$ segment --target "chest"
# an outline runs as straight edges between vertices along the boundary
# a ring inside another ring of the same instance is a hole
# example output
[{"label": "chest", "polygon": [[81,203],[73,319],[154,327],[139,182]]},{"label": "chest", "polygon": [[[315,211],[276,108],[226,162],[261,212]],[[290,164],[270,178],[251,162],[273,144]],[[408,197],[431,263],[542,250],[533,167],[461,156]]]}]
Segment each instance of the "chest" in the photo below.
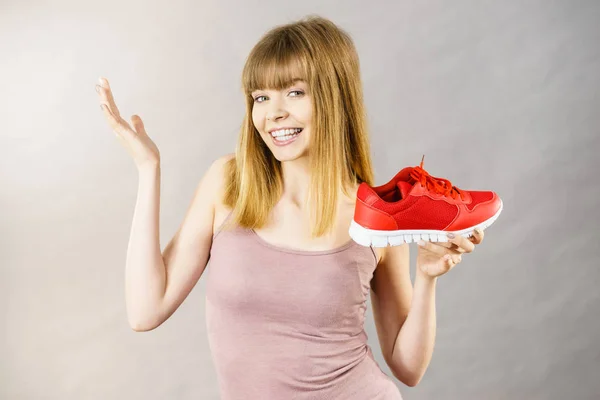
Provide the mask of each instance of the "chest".
[{"label": "chest", "polygon": [[[341,247],[348,243],[351,239],[348,232],[354,213],[354,204],[349,204],[339,208],[332,232],[319,238],[311,238],[310,218],[303,213],[280,207],[273,210],[273,215],[269,224],[261,229],[255,229],[254,233],[263,241],[274,246],[303,251],[320,251],[334,249]],[[213,229],[214,233],[232,210],[221,204],[216,206]],[[381,257],[382,248],[373,248],[378,262]]]},{"label": "chest", "polygon": [[237,229],[233,232],[223,232],[213,241],[206,290],[207,299],[219,312],[220,319],[230,316],[238,326],[245,326],[244,330],[262,331],[266,327],[270,330],[281,328],[288,330],[293,327],[293,331],[319,335],[327,332],[350,335],[355,334],[362,329],[365,306],[375,266],[371,250],[353,244],[343,250],[324,254],[307,254],[285,251],[261,244],[248,230]]}]

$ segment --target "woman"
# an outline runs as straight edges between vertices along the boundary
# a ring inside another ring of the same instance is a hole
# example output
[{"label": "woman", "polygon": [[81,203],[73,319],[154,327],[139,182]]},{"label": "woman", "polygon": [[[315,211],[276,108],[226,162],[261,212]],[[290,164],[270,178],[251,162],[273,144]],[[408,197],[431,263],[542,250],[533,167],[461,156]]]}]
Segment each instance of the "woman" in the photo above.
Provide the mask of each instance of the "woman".
[{"label": "woman", "polygon": [[180,228],[161,255],[159,244],[159,209],[160,159],[158,149],[147,135],[140,117],[133,115],[130,126],[119,115],[107,81],[102,80],[98,89],[104,115],[138,166],[140,185],[126,262],[126,298],[128,319],[134,331],[148,331],[160,325],[176,310],[190,292],[211,260],[206,297],[208,337],[223,399],[401,399],[397,386],[375,363],[364,329],[367,296],[370,291],[378,336],[384,358],[396,378],[412,387],[420,381],[431,359],[435,335],[435,285],[437,277],[448,271],[484,237],[480,232],[470,240],[460,237],[449,243],[428,243],[419,249],[414,290],[410,280],[408,245],[380,248],[360,246],[349,238],[348,229],[353,217],[358,185],[363,182],[374,184],[357,52],[349,35],[327,19],[314,16],[275,28],[263,36],[249,55],[241,77],[247,110],[235,153],[216,158],[202,179]]}]

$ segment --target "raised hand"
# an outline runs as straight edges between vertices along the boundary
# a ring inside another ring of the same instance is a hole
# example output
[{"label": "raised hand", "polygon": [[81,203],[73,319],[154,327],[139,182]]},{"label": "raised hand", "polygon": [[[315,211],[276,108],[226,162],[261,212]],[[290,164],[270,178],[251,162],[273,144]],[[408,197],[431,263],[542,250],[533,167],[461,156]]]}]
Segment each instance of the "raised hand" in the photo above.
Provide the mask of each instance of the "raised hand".
[{"label": "raised hand", "polygon": [[160,163],[160,154],[156,145],[148,136],[144,128],[144,124],[139,116],[135,115],[131,117],[131,125],[119,115],[120,113],[115,103],[111,89],[107,80],[103,78],[99,78],[99,83],[96,87],[99,97],[102,110],[110,126],[121,143],[132,157],[138,169],[139,170],[148,167],[157,167]]}]

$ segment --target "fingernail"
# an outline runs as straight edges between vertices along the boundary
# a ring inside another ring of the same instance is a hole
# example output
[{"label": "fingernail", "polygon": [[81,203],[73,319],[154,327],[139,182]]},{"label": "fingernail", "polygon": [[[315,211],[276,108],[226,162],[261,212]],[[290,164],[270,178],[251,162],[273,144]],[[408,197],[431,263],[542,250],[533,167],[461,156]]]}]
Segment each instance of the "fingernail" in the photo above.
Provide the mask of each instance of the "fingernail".
[{"label": "fingernail", "polygon": [[425,242],[423,240],[419,240],[418,243],[419,246],[425,246]]},{"label": "fingernail", "polygon": [[455,238],[455,235],[454,234],[450,232],[450,233],[447,234],[447,237],[451,239]]}]

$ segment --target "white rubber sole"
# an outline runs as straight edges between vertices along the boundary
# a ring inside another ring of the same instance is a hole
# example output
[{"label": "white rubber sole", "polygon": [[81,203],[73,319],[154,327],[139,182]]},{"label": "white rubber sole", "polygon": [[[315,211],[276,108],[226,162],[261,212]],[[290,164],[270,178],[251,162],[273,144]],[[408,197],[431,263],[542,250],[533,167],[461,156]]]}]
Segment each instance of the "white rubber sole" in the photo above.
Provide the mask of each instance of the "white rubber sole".
[{"label": "white rubber sole", "polygon": [[[402,244],[415,242],[422,240],[433,242],[448,242],[447,233],[451,233],[450,232],[435,230],[407,230],[385,231],[367,229],[352,220],[349,230],[350,237],[357,243],[366,247],[370,246],[377,247],[397,246]],[[477,227],[484,230],[494,223],[502,211],[503,207],[502,201],[500,207],[496,214],[487,220],[479,224],[464,230],[451,232],[456,235],[461,235],[464,237],[471,237]]]}]

